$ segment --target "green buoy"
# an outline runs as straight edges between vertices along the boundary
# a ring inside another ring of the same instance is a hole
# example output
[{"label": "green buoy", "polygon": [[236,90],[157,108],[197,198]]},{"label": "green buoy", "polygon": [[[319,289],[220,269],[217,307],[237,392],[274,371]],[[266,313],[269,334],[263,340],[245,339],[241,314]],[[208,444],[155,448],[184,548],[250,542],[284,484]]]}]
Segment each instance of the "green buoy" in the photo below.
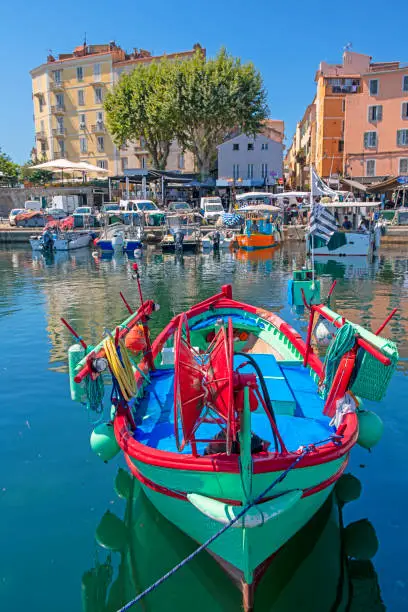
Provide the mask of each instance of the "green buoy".
[{"label": "green buoy", "polygon": [[106,423],[101,423],[95,427],[91,434],[90,441],[91,448],[95,454],[97,454],[104,462],[108,462],[111,459],[116,456],[120,449],[115,437],[114,432],[113,424],[110,422]]},{"label": "green buoy", "polygon": [[383,422],[377,414],[371,411],[366,411],[365,410],[357,412],[359,427],[359,433],[357,443],[364,448],[369,450],[377,444],[383,435]]}]

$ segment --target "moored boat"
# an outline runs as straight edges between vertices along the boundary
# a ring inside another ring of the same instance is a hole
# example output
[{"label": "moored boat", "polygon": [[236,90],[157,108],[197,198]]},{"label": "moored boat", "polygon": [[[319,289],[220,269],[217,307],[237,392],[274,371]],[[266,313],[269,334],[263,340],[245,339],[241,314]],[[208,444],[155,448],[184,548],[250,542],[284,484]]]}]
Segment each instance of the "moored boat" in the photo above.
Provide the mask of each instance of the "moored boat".
[{"label": "moored boat", "polygon": [[[101,373],[108,365],[113,379],[113,422],[96,428],[93,439],[94,450],[106,460],[116,453],[115,440],[123,452],[132,474],[138,479],[151,502],[164,516],[192,538],[207,548],[223,566],[242,581],[246,609],[252,608],[254,578],[257,568],[302,528],[321,507],[347,466],[350,452],[356,442],[370,448],[380,437],[379,419],[373,413],[361,410],[356,396],[377,400],[382,398],[397,362],[398,354],[395,344],[347,321],[324,304],[311,305],[307,341],[277,316],[261,308],[235,301],[230,286],[224,286],[220,293],[175,316],[151,344],[147,321],[157,307],[151,300],[146,301],[117,328],[113,334],[92,350],[76,345],[70,349],[71,397],[80,401],[101,401]],[[324,366],[311,346],[311,334],[316,314],[328,322],[334,330]],[[137,366],[132,365],[127,350],[143,352],[143,357]]]},{"label": "moored boat", "polygon": [[236,235],[236,239],[240,249],[251,250],[270,248],[277,245],[279,241],[279,233],[276,225],[273,221],[273,217],[280,211],[278,207],[267,205],[250,205],[238,210],[239,214],[245,216],[245,221],[242,233]]}]

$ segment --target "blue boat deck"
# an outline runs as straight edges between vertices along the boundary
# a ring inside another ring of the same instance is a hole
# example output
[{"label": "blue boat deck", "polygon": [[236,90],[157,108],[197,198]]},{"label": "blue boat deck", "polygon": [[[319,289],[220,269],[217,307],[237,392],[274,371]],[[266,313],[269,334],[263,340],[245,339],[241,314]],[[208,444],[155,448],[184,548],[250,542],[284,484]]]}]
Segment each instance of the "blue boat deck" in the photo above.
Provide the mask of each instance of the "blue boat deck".
[{"label": "blue boat deck", "polygon": [[[276,416],[277,426],[284,442],[289,451],[294,451],[303,445],[316,442],[326,438],[334,431],[329,424],[330,419],[323,415],[323,400],[318,396],[316,385],[310,376],[308,370],[300,364],[286,365],[278,363],[272,354],[255,355],[251,354],[261,369]],[[144,397],[137,406],[135,419],[137,426],[134,436],[136,440],[150,447],[169,452],[177,452],[174,431],[173,399],[174,369],[163,369],[153,373]],[[258,406],[257,410],[251,414],[252,431],[268,443],[273,441],[270,422],[262,406]],[[220,430],[217,425],[205,423],[199,427],[197,438],[212,439]],[[237,355],[234,359],[234,368],[246,361],[245,356]],[[207,443],[197,443],[197,450],[200,454],[204,452]],[[239,370],[244,373],[254,372],[253,368],[248,364]],[[188,445],[183,452],[187,454],[191,453],[191,449]]]}]

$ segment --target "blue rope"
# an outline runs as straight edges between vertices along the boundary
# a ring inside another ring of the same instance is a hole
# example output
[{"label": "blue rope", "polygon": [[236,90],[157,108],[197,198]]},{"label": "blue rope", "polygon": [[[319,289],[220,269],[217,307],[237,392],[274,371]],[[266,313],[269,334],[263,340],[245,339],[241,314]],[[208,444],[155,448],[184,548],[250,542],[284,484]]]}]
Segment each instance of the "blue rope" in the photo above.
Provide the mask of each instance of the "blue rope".
[{"label": "blue rope", "polygon": [[265,489],[260,495],[250,502],[232,519],[221,528],[221,529],[208,539],[193,552],[155,582],[144,591],[131,600],[116,612],[125,612],[153,591],[198,555],[199,553],[207,548],[233,525],[243,517],[251,508],[259,503],[277,484],[281,483],[291,470],[295,468],[305,455],[313,451],[316,446],[331,441],[338,444],[341,437],[336,435],[310,445],[303,447],[300,453],[290,466]]}]

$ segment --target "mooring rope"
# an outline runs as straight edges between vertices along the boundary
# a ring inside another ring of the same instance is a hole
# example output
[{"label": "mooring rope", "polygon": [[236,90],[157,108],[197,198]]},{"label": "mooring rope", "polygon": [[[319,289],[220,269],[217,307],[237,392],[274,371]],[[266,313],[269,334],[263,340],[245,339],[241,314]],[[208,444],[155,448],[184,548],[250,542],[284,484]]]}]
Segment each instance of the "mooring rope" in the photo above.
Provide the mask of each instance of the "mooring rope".
[{"label": "mooring rope", "polygon": [[298,456],[287,469],[282,472],[264,491],[253,500],[243,507],[243,509],[232,519],[221,528],[221,529],[208,539],[194,551],[141,593],[118,610],[117,612],[125,612],[152,592],[192,560],[201,552],[206,549],[216,540],[245,515],[251,508],[259,503],[274,487],[282,482],[293,468],[302,460],[305,455],[314,450],[316,446],[324,444],[330,441],[338,444],[342,436],[333,435],[326,439],[300,448],[300,452]]}]

